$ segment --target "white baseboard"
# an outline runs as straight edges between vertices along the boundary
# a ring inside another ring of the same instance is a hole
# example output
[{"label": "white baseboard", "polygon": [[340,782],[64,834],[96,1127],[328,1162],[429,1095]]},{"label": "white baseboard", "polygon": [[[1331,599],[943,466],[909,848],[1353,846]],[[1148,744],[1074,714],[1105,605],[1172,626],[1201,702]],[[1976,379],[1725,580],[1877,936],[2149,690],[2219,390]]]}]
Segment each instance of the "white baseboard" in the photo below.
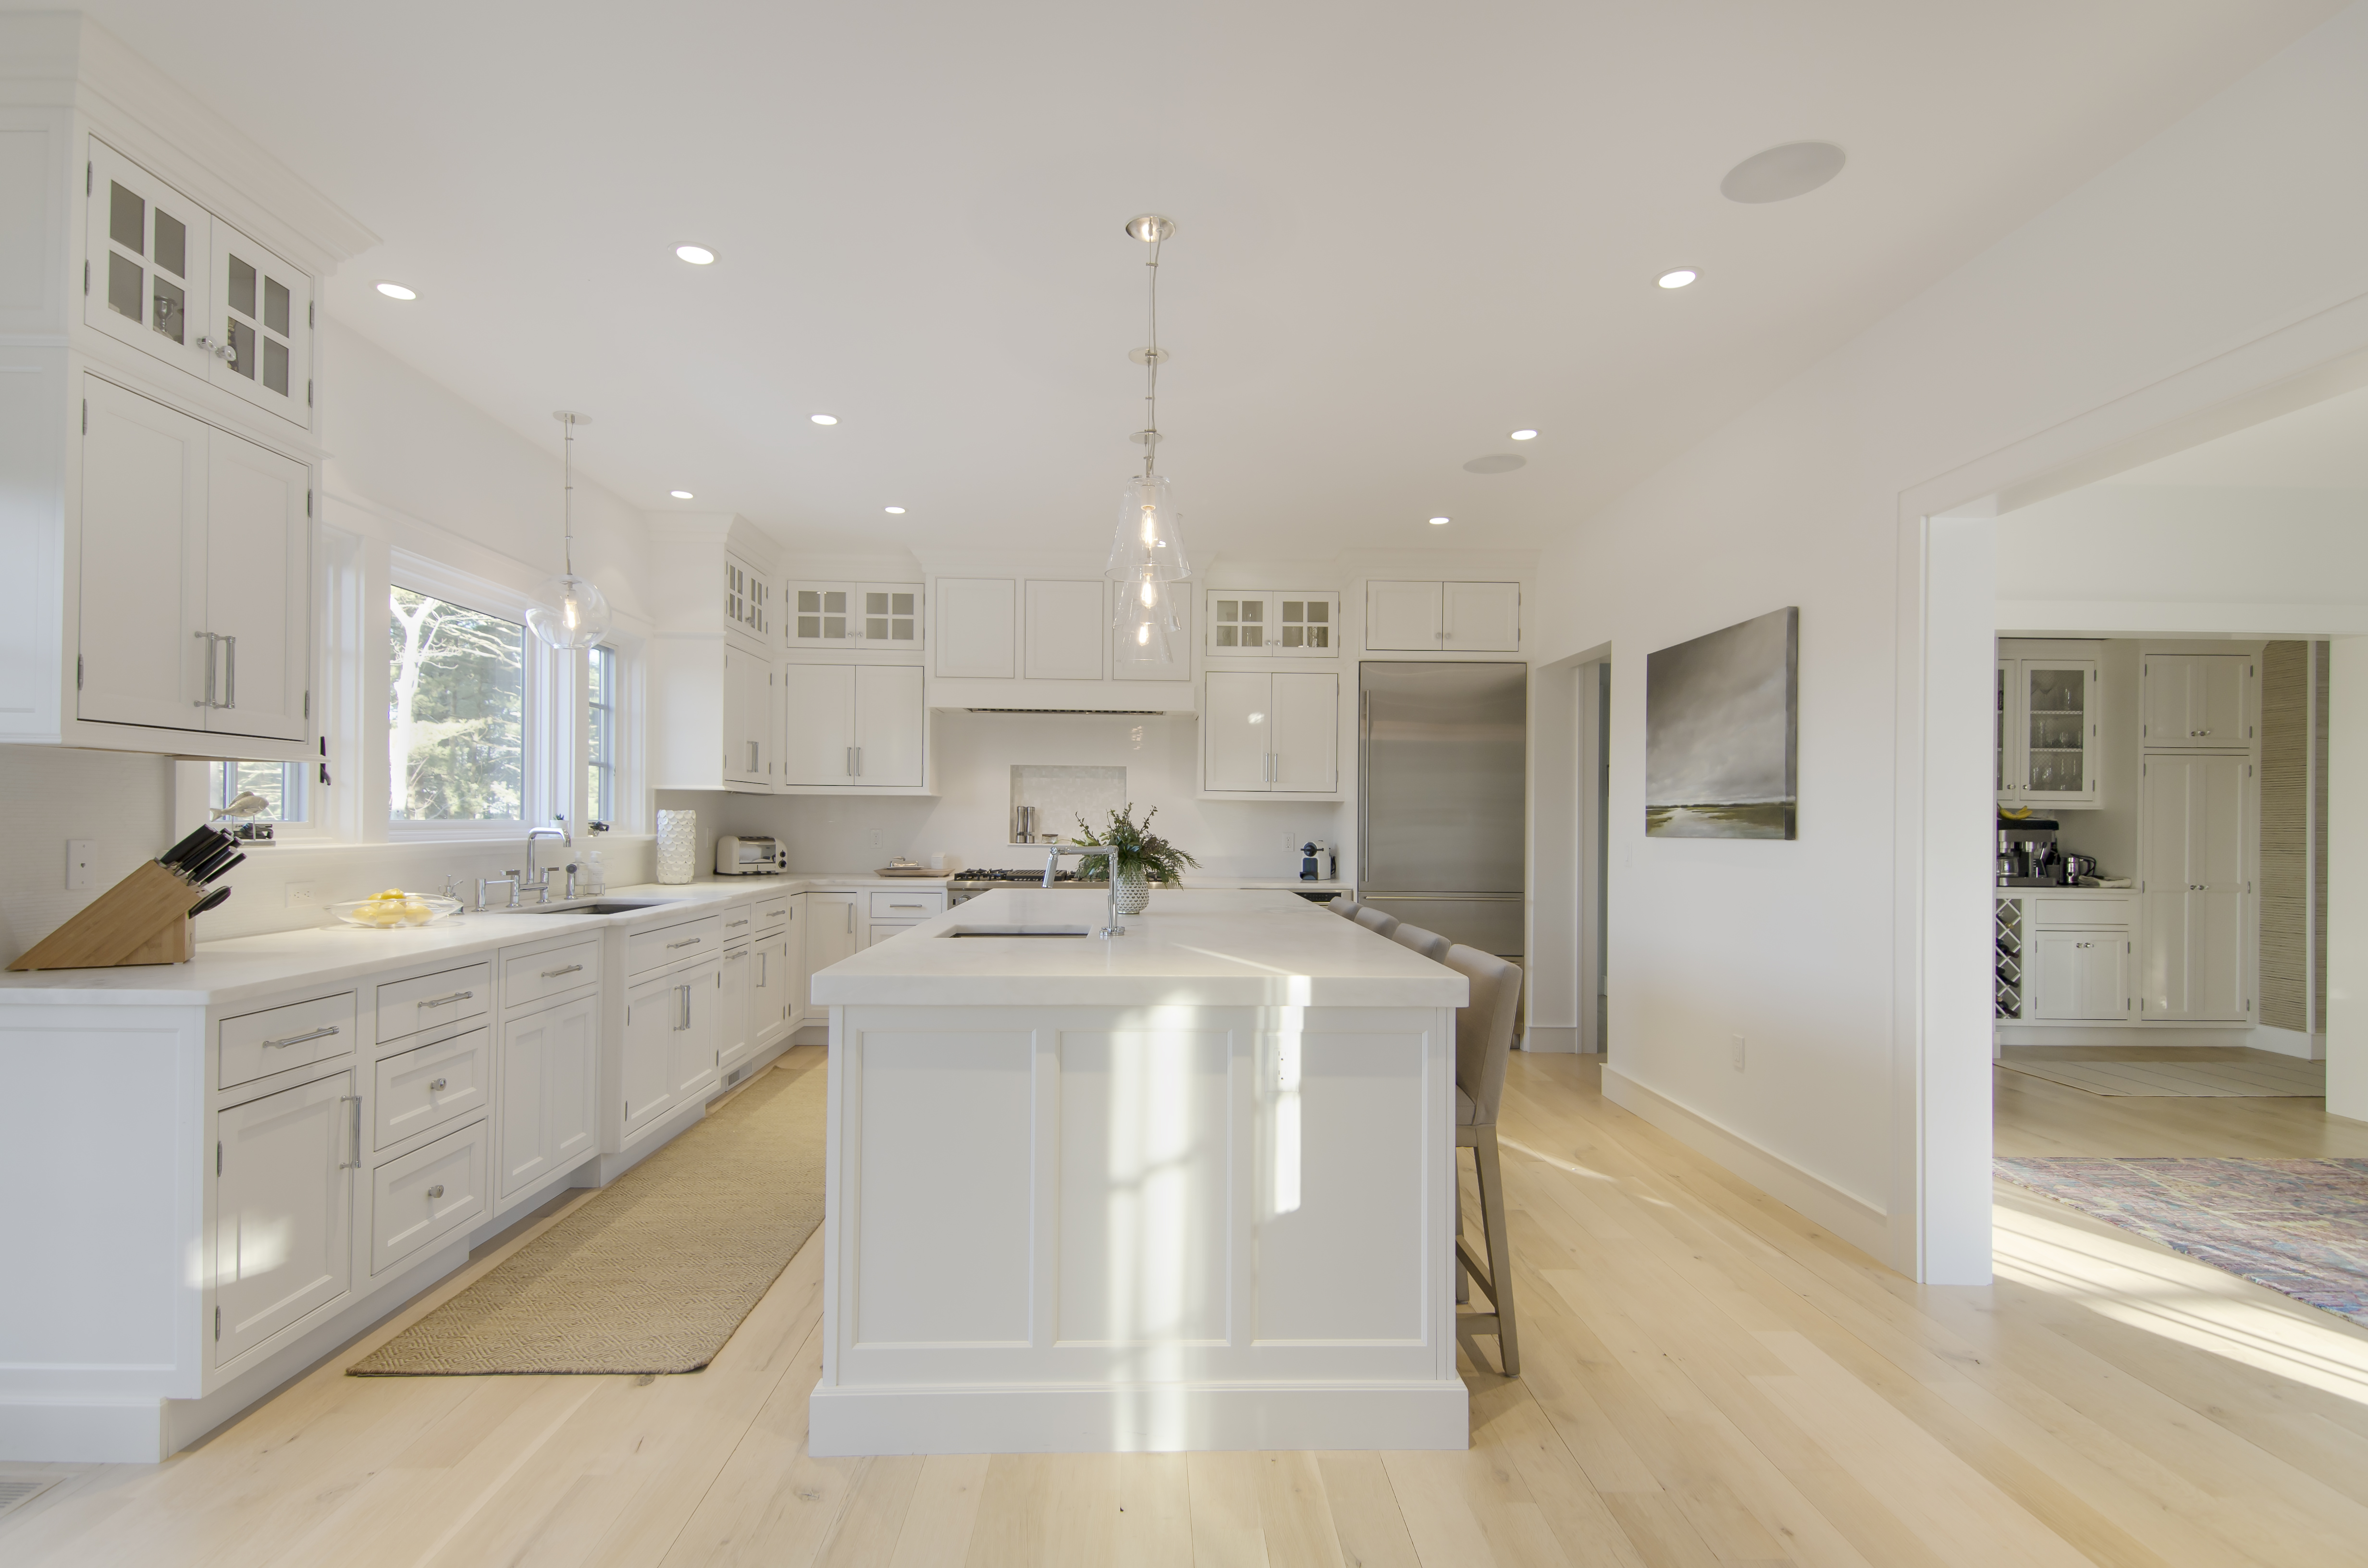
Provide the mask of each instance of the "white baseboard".
[{"label": "white baseboard", "polygon": [[1460,1378],[1433,1383],[1281,1385],[1144,1385],[1118,1388],[1044,1388],[814,1389],[808,1403],[809,1450],[817,1457],[1003,1453],[1424,1449],[1464,1450],[1469,1445],[1468,1393]]},{"label": "white baseboard", "polygon": [[2305,1060],[2321,1061],[2326,1060],[2326,1037],[2323,1032],[2309,1033],[2264,1025],[2254,1027],[2248,1042],[2253,1048]]},{"label": "white baseboard", "polygon": [[1893,1264],[1888,1221],[1884,1210],[1770,1153],[1742,1135],[1702,1116],[1618,1071],[1607,1062],[1601,1069],[1603,1096],[1629,1110],[1881,1261]]},{"label": "white baseboard", "polygon": [[1577,1053],[1580,1051],[1579,1031],[1576,1026],[1551,1026],[1531,1025],[1521,1041],[1521,1050],[1539,1053]]},{"label": "white baseboard", "polygon": [[2204,1048],[2245,1047],[2257,1044],[2255,1027],[2246,1024],[2068,1024],[2048,1025],[1999,1023],[1993,1028],[1996,1046]]}]

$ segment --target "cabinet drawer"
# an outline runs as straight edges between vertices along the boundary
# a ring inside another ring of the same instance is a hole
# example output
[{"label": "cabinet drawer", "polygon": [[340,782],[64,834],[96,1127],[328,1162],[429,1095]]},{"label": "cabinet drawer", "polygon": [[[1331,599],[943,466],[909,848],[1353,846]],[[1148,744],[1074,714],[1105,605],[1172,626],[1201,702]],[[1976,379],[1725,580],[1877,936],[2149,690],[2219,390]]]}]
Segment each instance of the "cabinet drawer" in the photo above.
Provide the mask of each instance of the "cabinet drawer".
[{"label": "cabinet drawer", "polygon": [[486,1105],[490,1071],[490,1029],[481,1027],[453,1038],[381,1060],[376,1065],[374,1149],[385,1149],[427,1130],[480,1110]]},{"label": "cabinet drawer", "polygon": [[378,1167],[373,1174],[370,1272],[376,1276],[450,1233],[464,1230],[488,1211],[487,1166],[487,1123],[481,1120]]},{"label": "cabinet drawer", "polygon": [[640,975],[678,961],[721,953],[723,946],[723,916],[712,914],[703,918],[632,935],[627,938],[628,975]]},{"label": "cabinet drawer", "polygon": [[868,923],[866,929],[865,947],[874,946],[915,926],[920,922],[915,921],[889,921],[874,920]]},{"label": "cabinet drawer", "polygon": [[915,921],[942,913],[946,906],[944,891],[938,890],[926,892],[873,891],[870,893],[869,915],[872,920]]},{"label": "cabinet drawer", "polygon": [[759,934],[780,929],[789,922],[790,895],[781,895],[759,900],[755,906],[755,931]]},{"label": "cabinet drawer", "polygon": [[269,1074],[348,1053],[354,1049],[356,1031],[356,994],[349,992],[229,1018],[221,1021],[217,1087],[225,1088]]},{"label": "cabinet drawer", "polygon": [[598,982],[600,971],[600,941],[595,937],[555,949],[503,959],[503,994],[506,1008],[514,1011],[547,997]]},{"label": "cabinet drawer", "polygon": [[726,943],[746,942],[753,935],[756,924],[756,914],[753,906],[743,905],[727,908],[718,914]]},{"label": "cabinet drawer", "polygon": [[2040,897],[2028,900],[2029,924],[2032,929],[2074,927],[2128,927],[2135,925],[2135,900],[2127,898]]},{"label": "cabinet drawer", "polygon": [[377,1039],[381,1043],[397,1040],[426,1028],[446,1025],[487,1013],[491,997],[491,964],[480,963],[377,986]]}]

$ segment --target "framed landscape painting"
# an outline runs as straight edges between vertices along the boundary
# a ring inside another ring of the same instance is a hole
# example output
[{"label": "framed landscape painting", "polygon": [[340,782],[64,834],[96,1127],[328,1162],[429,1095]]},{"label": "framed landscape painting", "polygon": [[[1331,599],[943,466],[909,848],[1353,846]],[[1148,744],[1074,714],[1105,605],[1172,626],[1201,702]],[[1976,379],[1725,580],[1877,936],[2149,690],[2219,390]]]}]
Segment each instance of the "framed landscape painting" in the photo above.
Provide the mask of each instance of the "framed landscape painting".
[{"label": "framed landscape painting", "polygon": [[1646,662],[1646,835],[1662,837],[1796,839],[1798,609],[1793,606],[1649,653]]}]

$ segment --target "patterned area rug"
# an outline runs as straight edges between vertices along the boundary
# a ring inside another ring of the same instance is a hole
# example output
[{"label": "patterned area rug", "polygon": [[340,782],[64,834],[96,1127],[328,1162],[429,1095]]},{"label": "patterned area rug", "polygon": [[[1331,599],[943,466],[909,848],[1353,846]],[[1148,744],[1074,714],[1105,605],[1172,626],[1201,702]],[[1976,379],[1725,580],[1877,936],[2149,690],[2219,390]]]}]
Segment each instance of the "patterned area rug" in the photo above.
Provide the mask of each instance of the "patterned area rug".
[{"label": "patterned area rug", "polygon": [[2100,1219],[2169,1245],[2172,1249],[2368,1327],[2368,1159],[2263,1161],[2217,1158],[1998,1158],[1993,1163],[1999,1176]]},{"label": "patterned area rug", "polygon": [[772,1070],[459,1294],[347,1369],[355,1376],[690,1372],[705,1368],[820,1222],[824,1201],[825,1068]]},{"label": "patterned area rug", "polygon": [[1998,1066],[2100,1096],[2158,1097],[2325,1097],[2327,1063],[2257,1051],[2245,1060],[2179,1062],[2109,1058],[2002,1057]]}]

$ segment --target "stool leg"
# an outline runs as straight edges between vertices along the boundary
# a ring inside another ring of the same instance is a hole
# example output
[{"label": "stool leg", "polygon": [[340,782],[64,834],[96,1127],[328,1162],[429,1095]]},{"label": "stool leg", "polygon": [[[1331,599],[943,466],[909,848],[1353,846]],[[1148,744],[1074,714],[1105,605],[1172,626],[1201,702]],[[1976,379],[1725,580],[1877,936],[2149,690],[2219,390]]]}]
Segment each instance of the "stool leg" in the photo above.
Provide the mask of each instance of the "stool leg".
[{"label": "stool leg", "polygon": [[1474,1148],[1494,1306],[1496,1312],[1502,1372],[1508,1378],[1520,1372],[1511,1275],[1512,1269],[1496,1127],[1492,1124],[1479,1128]]},{"label": "stool leg", "polygon": [[[1451,1251],[1455,1259],[1455,1301],[1458,1306],[1469,1305],[1471,1297],[1471,1281],[1469,1273],[1463,1266],[1460,1249],[1452,1247]],[[1458,1156],[1452,1172],[1452,1193],[1455,1212],[1455,1238],[1460,1243],[1464,1229],[1461,1181],[1461,1162]]]}]

